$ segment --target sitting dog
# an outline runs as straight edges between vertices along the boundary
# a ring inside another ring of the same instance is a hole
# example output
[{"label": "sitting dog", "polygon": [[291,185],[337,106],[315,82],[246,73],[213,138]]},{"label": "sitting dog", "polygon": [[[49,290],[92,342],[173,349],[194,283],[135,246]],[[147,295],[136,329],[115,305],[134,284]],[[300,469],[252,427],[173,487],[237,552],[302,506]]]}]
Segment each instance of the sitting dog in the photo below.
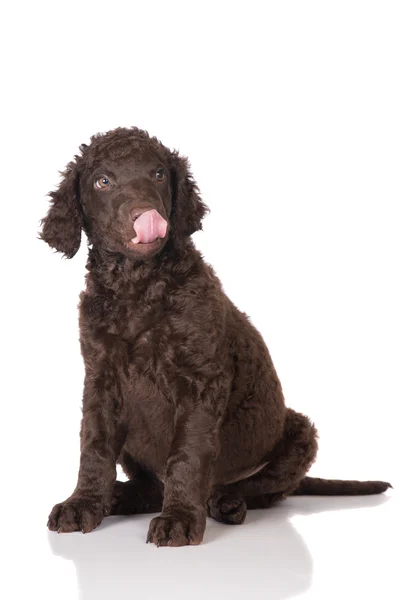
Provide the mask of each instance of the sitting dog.
[{"label": "sitting dog", "polygon": [[[286,407],[281,386],[265,343],[256,329],[224,293],[214,272],[194,247],[190,235],[199,230],[207,209],[200,197],[186,159],[137,128],[120,128],[94,137],[67,166],[58,190],[50,193],[52,206],[42,222],[41,239],[70,259],[79,250],[82,228],[88,237],[89,251],[85,291],[80,295],[80,339],[85,368],[80,468],[77,485],[70,498],[52,508],[47,527],[57,532],[92,531],[106,515],[162,512],[151,521],[147,540],[160,546],[198,544],[203,540],[207,514],[222,523],[239,524],[244,521],[247,509],[270,507],[291,494],[373,494],[383,492],[391,485],[385,482],[332,481],[306,477],[317,453],[317,432],[308,418]],[[116,482],[116,463],[121,465],[130,480]]]}]

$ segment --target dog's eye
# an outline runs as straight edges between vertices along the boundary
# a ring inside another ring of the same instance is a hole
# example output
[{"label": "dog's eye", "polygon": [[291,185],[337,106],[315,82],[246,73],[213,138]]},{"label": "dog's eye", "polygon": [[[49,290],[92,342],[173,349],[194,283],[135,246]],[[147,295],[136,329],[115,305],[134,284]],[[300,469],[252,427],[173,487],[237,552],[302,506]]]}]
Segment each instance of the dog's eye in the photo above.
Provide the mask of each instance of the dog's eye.
[{"label": "dog's eye", "polygon": [[106,188],[110,185],[110,180],[106,177],[102,177],[99,179],[95,181],[94,187],[97,189],[102,190]]},{"label": "dog's eye", "polygon": [[163,182],[165,179],[166,178],[166,174],[165,169],[160,168],[162,169],[158,169],[156,173],[156,178],[157,182]]}]

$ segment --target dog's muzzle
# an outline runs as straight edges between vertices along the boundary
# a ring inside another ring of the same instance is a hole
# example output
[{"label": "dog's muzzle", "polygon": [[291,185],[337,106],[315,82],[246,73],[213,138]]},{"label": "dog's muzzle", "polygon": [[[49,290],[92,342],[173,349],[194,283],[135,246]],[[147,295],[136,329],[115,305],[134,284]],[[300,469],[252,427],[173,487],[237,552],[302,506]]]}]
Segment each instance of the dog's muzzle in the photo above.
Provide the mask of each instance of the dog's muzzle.
[{"label": "dog's muzzle", "polygon": [[166,220],[160,215],[156,209],[146,210],[141,212],[136,209],[132,209],[130,212],[130,217],[134,222],[134,230],[137,236],[131,239],[132,244],[137,244],[141,243],[145,244],[151,243],[160,238],[164,238],[166,236],[168,224]]}]

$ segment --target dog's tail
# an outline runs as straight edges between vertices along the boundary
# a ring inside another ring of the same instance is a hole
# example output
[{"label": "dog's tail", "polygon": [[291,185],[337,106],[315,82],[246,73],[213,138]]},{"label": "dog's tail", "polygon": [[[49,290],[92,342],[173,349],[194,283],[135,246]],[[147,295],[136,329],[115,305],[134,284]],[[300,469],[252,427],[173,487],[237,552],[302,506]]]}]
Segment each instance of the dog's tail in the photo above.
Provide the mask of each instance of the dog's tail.
[{"label": "dog's tail", "polygon": [[392,488],[391,483],[380,481],[362,481],[325,479],[310,477],[306,476],[300,483],[299,487],[291,495],[320,495],[324,496],[335,495],[366,495],[379,494],[385,492],[388,488]]}]

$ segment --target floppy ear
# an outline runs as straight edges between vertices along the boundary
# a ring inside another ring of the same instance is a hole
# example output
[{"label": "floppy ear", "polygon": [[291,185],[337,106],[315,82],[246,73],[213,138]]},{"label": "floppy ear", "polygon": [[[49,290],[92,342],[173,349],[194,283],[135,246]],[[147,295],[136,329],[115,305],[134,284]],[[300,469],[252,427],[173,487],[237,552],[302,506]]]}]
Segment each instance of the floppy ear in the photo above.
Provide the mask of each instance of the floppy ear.
[{"label": "floppy ear", "polygon": [[173,230],[178,236],[189,236],[202,228],[201,220],[209,210],[200,198],[198,187],[191,174],[189,167],[188,159],[180,156],[176,151],[171,154],[173,159],[172,168],[173,202],[171,218],[171,222]]},{"label": "floppy ear", "polygon": [[72,258],[76,253],[80,247],[82,223],[82,215],[78,197],[79,193],[78,187],[79,183],[76,162],[70,162],[67,166],[66,170],[62,173],[63,179],[57,191],[51,192],[48,194],[51,198],[51,206],[46,217],[41,220],[42,230],[38,237],[46,242],[53,248],[62,253],[68,258]]}]

